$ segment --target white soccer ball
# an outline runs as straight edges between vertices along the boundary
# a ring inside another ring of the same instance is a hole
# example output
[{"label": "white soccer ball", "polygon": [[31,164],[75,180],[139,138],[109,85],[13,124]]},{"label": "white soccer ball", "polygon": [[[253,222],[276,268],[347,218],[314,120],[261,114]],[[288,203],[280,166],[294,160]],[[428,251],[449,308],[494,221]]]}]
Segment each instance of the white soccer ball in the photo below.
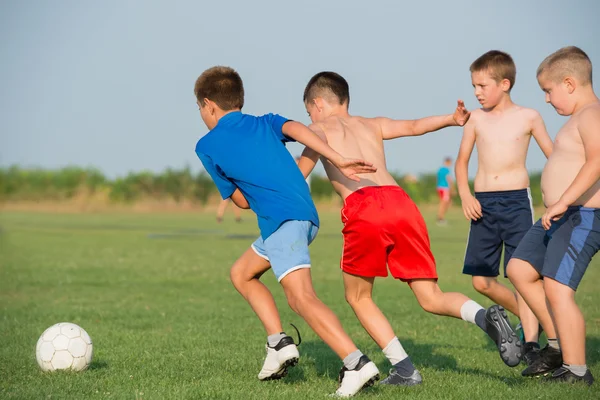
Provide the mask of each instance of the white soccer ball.
[{"label": "white soccer ball", "polygon": [[45,371],[50,371],[68,369],[75,371],[81,371],[86,369],[91,362],[93,350],[92,340],[86,331],[78,325],[71,323],[58,323],[45,330],[39,339],[36,346],[36,359],[41,369]]}]

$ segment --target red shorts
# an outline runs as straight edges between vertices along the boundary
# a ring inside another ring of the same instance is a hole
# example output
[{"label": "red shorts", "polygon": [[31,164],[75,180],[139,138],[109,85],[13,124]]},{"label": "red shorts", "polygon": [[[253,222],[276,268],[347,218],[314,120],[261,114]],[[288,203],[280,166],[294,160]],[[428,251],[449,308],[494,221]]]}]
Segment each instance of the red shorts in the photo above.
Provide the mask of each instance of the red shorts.
[{"label": "red shorts", "polygon": [[345,273],[365,277],[387,277],[389,269],[394,278],[406,281],[417,279],[437,279],[435,260],[430,248],[430,243],[425,222],[418,208],[406,193],[399,186],[375,186],[359,189],[346,198],[341,214],[344,227],[342,231],[344,241],[341,268]]},{"label": "red shorts", "polygon": [[448,188],[438,187],[437,190],[438,195],[441,200],[446,201],[450,200],[450,189]]}]

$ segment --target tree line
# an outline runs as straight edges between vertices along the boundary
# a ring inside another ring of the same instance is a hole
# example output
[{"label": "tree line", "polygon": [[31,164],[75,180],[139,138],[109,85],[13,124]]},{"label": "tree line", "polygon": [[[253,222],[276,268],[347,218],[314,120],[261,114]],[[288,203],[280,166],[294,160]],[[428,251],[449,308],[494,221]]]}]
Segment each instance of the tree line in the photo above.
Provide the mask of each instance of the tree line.
[{"label": "tree line", "polygon": [[[188,167],[177,169],[170,168],[158,173],[144,171],[130,173],[123,177],[108,179],[99,169],[75,167],[73,166],[57,169],[27,168],[13,166],[6,168],[0,168],[0,201],[55,201],[68,200],[83,193],[89,195],[99,192],[107,193],[109,201],[117,203],[131,203],[146,199],[161,200],[187,201],[195,204],[204,205],[217,195],[217,190],[211,178],[204,172],[194,172]],[[432,173],[417,176],[393,174],[394,178],[416,203],[437,203],[436,182],[436,175]],[[313,175],[310,182],[312,194],[316,201],[329,200],[336,195],[328,179],[319,175]],[[542,205],[540,183],[541,173],[531,174],[531,189],[534,206]]]}]

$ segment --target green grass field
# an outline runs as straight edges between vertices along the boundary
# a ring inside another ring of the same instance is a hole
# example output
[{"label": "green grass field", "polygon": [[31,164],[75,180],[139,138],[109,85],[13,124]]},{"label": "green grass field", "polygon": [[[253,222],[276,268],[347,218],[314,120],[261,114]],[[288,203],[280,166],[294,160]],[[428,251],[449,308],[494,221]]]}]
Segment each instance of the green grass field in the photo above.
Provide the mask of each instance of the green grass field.
[{"label": "green grass field", "polygon": [[[274,293],[284,324],[295,323],[303,335],[300,363],[284,380],[260,383],[256,377],[264,357],[265,335],[257,318],[229,282],[228,267],[246,249],[257,234],[256,221],[247,214],[244,223],[235,224],[230,213],[223,225],[217,225],[212,214],[81,214],[1,213],[0,221],[0,399],[320,399],[335,391],[341,362],[289,308],[278,284],[270,273],[264,279]],[[389,279],[378,281],[374,295],[425,380],[422,386],[410,388],[373,386],[358,398],[395,399],[405,397],[424,399],[600,399],[600,381],[594,387],[553,385],[520,377],[521,367],[510,369],[503,364],[490,340],[475,326],[458,320],[430,315],[421,310],[406,284]],[[334,310],[361,350],[374,360],[385,378],[390,365],[360,325],[345,302],[339,266],[341,243],[339,214],[322,212],[322,229],[312,248],[314,286],[321,299]],[[52,324],[69,321],[85,328],[94,340],[94,359],[90,369],[82,373],[42,373],[35,362],[35,345],[40,334]],[[456,210],[448,227],[436,227],[431,213],[426,215],[443,291],[461,291],[487,307],[491,301],[476,293],[460,270],[468,226]],[[598,289],[600,257],[590,267],[576,297],[586,316],[588,363],[596,377],[600,379],[600,296]]]}]

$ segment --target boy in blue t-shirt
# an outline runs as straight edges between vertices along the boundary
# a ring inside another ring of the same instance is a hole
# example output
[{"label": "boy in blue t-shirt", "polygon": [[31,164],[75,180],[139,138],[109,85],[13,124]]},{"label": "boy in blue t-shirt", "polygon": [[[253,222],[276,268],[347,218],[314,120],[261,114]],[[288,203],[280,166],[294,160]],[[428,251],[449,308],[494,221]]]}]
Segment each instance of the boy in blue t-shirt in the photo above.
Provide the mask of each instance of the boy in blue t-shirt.
[{"label": "boy in blue t-shirt", "polygon": [[352,396],[364,387],[373,384],[379,372],[375,364],[359,351],[331,310],[319,300],[314,291],[310,273],[310,260],[308,247],[317,234],[319,223],[318,215],[302,173],[285,147],[285,142],[296,140],[324,156],[347,177],[358,181],[356,174],[373,172],[377,169],[371,164],[361,160],[348,160],[336,152],[304,125],[274,114],[269,114],[259,117],[243,114],[244,96],[243,82],[237,72],[228,67],[213,67],[203,72],[196,82],[194,90],[202,119],[211,131],[197,142],[196,151],[206,170],[210,174],[223,198],[229,198],[241,208],[251,208],[257,215],[261,235],[243,255],[232,266],[230,276],[235,287],[250,305],[263,324],[267,334],[266,359],[258,377],[262,380],[279,379],[287,374],[287,368],[297,363],[299,354],[293,339],[284,333],[272,294],[259,278],[271,267],[283,288],[289,304],[332,349],[345,362],[340,374],[340,385],[335,394],[342,396]]},{"label": "boy in blue t-shirt", "polygon": [[451,203],[452,177],[450,169],[452,164],[452,159],[449,157],[445,157],[443,166],[438,169],[437,176],[437,191],[440,202],[438,208],[437,221],[438,225],[446,225],[445,215]]}]

